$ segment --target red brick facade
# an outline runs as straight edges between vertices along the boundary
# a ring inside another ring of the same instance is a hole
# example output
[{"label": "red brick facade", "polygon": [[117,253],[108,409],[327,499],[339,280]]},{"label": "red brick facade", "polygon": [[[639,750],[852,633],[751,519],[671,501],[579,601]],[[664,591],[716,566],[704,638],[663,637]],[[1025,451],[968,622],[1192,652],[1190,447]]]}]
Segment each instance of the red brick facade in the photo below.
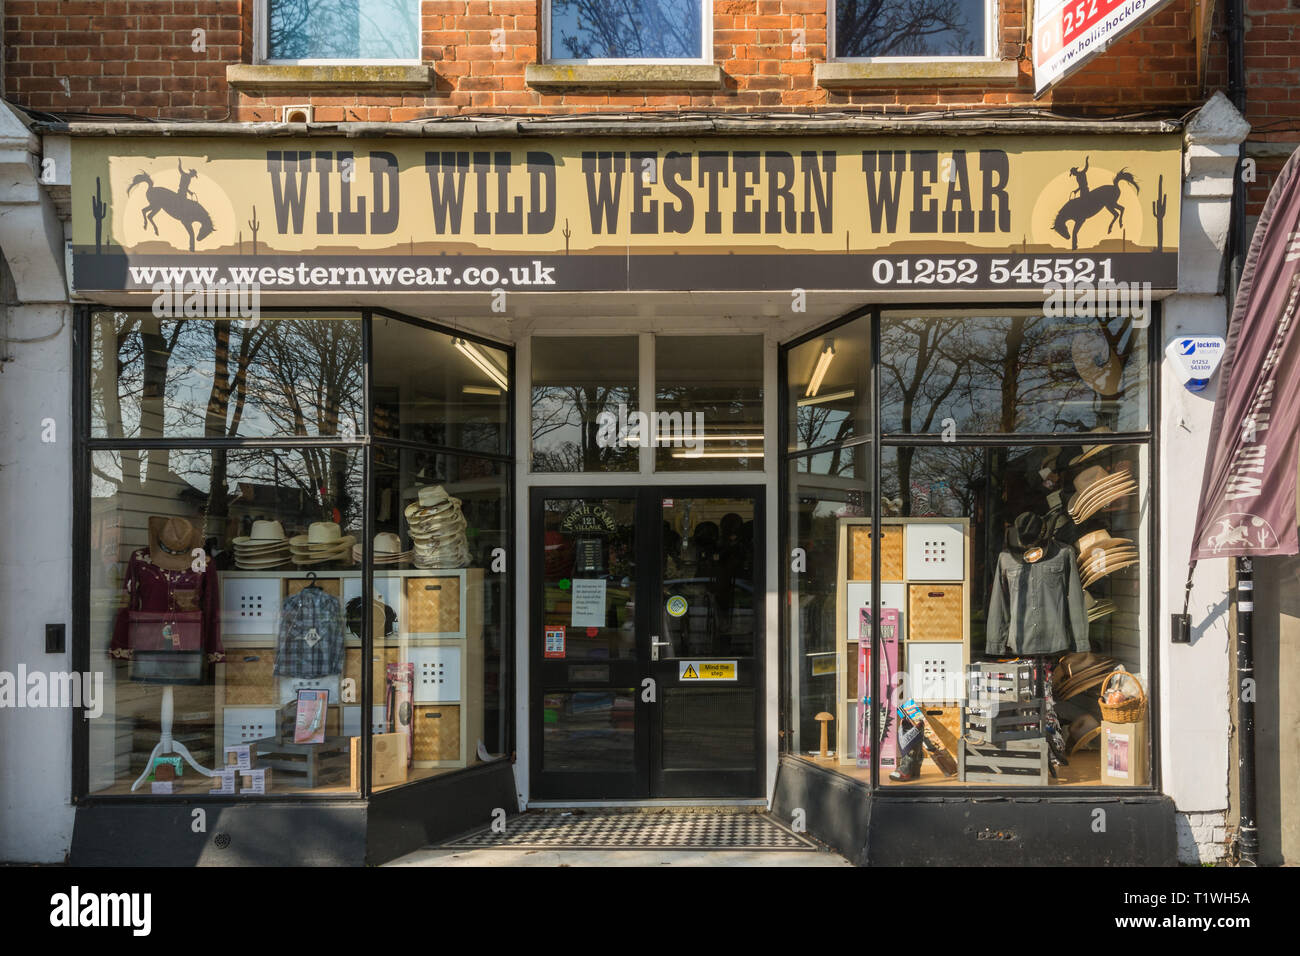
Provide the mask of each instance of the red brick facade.
[{"label": "red brick facade", "polygon": [[[827,56],[827,0],[713,0],[713,56],[726,77],[723,90],[706,92],[545,92],[525,83],[525,66],[538,61],[542,0],[425,0],[422,4],[422,59],[436,68],[437,80],[428,93],[379,95],[347,93],[249,96],[226,83],[226,65],[252,62],[253,0],[8,0],[4,5],[6,96],[22,106],[57,113],[126,114],[143,118],[266,121],[279,119],[277,106],[311,102],[318,121],[398,121],[466,113],[542,113],[699,110],[916,112],[942,107],[1050,107],[1102,115],[1152,110],[1180,112],[1201,103],[1207,90],[1198,82],[1191,0],[1176,0],[1039,101],[1033,99],[1025,0],[1005,0],[999,17],[1000,57],[1020,62],[1019,83],[986,88],[921,86],[832,91],[815,83],[814,67]],[[1283,51],[1300,12],[1285,12],[1293,0],[1249,0],[1253,28],[1271,32],[1248,40],[1258,80],[1271,85],[1257,96],[1272,103],[1266,116],[1283,116],[1300,107],[1300,92],[1276,80],[1300,61],[1300,51]],[[195,29],[205,30],[206,51],[192,50]],[[1210,48],[1217,53],[1223,42],[1217,35]]]}]

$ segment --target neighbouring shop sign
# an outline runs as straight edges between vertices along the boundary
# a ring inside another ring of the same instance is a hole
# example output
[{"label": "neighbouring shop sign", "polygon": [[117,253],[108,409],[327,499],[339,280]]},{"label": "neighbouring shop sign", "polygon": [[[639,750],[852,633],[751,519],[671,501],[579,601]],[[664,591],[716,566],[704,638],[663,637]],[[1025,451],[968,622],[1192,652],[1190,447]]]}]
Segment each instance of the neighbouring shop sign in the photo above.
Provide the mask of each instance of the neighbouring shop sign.
[{"label": "neighbouring shop sign", "polygon": [[1040,94],[1107,49],[1111,43],[1166,4],[1169,0],[1036,0],[1035,7],[1033,41],[1033,59],[1036,93]]},{"label": "neighbouring shop sign", "polygon": [[1141,282],[1163,290],[1177,287],[1181,140],[1175,134],[1133,137],[842,137],[544,141],[263,139],[179,140],[88,138],[74,141],[72,277],[79,292],[234,286],[309,293],[682,290],[1040,289],[1050,283]]}]

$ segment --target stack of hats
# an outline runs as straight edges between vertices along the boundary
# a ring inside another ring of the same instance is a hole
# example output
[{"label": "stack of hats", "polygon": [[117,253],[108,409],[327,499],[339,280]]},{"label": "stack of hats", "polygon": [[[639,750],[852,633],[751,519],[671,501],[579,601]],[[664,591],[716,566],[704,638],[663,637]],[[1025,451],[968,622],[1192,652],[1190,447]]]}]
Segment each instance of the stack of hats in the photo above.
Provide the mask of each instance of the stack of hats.
[{"label": "stack of hats", "polygon": [[1138,486],[1125,465],[1118,467],[1112,474],[1100,466],[1092,466],[1081,471],[1074,479],[1075,494],[1068,500],[1067,509],[1074,521],[1080,524],[1098,512],[1122,498],[1136,493]]},{"label": "stack of hats", "polygon": [[1064,655],[1053,672],[1053,697],[1056,702],[1067,700],[1090,688],[1100,684],[1115,667],[1118,662],[1114,659],[1100,654],[1071,652]]},{"label": "stack of hats", "polygon": [[439,485],[419,488],[418,501],[408,505],[404,512],[413,544],[413,563],[418,569],[466,567],[469,557],[466,530],[467,524],[461,510],[461,501],[448,495],[444,488]]},{"label": "stack of hats", "polygon": [[1083,587],[1087,587],[1109,574],[1138,563],[1138,551],[1130,538],[1112,538],[1107,530],[1101,530],[1089,533],[1080,538],[1077,544],[1079,555],[1078,561]]},{"label": "stack of hats", "polygon": [[235,563],[238,568],[248,570],[264,570],[278,568],[289,562],[291,556],[290,543],[286,536],[281,522],[270,520],[258,520],[253,522],[249,536],[235,537],[232,542]]},{"label": "stack of hats", "polygon": [[314,522],[309,527],[307,534],[294,537],[289,542],[293,563],[299,566],[308,566],[336,562],[346,557],[357,539],[351,535],[343,536],[340,527],[336,522]]},{"label": "stack of hats", "polygon": [[1097,599],[1090,592],[1084,591],[1084,599],[1088,622],[1091,623],[1117,611],[1114,602],[1107,598]]},{"label": "stack of hats", "polygon": [[[373,546],[373,561],[376,566],[396,565],[410,560],[412,556],[412,550],[403,551],[400,536],[390,532],[381,532],[375,536]],[[363,549],[359,542],[353,546],[352,551],[353,561],[359,563],[363,557]]]}]

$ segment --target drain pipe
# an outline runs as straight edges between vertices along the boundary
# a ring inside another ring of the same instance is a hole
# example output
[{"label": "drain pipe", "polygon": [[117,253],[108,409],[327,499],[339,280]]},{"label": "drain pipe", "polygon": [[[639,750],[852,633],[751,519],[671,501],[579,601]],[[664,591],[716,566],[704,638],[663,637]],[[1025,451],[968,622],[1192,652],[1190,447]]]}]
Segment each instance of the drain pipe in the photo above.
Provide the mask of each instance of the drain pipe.
[{"label": "drain pipe", "polygon": [[[1236,655],[1237,685],[1234,690],[1237,702],[1239,826],[1240,866],[1257,867],[1259,849],[1257,821],[1254,692],[1244,693],[1247,680],[1253,681],[1253,560],[1249,557],[1237,557],[1235,561],[1236,595]],[[1228,35],[1228,97],[1242,116],[1246,116],[1246,94],[1244,32],[1244,0],[1225,0]],[[1238,166],[1232,197],[1229,252],[1226,280],[1227,306],[1231,316],[1241,275],[1246,246],[1246,204],[1245,187]]]}]

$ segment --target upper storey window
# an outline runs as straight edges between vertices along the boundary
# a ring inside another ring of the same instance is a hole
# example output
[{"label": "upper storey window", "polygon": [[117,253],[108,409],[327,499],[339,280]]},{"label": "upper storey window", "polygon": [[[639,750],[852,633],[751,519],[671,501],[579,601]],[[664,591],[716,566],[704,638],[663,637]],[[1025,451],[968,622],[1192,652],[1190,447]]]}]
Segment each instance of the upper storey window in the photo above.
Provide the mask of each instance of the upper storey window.
[{"label": "upper storey window", "polygon": [[830,45],[834,58],[839,60],[893,58],[929,59],[984,58],[993,56],[996,19],[996,0],[829,0],[831,32]]},{"label": "upper storey window", "polygon": [[707,63],[712,59],[706,52],[711,41],[711,4],[701,0],[621,0],[615,3],[604,0],[549,0],[544,6],[546,17],[547,60],[554,63],[679,62]]},{"label": "upper storey window", "polygon": [[256,7],[259,20],[256,31],[259,62],[282,64],[383,63],[407,63],[420,61],[420,0],[261,0]]}]

